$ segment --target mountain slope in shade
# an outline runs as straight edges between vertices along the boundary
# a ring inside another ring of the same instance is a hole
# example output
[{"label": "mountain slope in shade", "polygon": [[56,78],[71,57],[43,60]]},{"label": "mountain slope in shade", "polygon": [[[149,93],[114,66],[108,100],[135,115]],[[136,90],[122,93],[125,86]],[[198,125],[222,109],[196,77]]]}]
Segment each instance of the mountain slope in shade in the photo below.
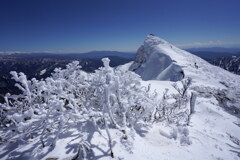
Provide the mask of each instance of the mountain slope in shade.
[{"label": "mountain slope in shade", "polygon": [[240,75],[240,56],[232,56],[230,57],[223,57],[215,59],[209,60],[209,63],[214,64],[212,65],[218,66],[230,72]]}]

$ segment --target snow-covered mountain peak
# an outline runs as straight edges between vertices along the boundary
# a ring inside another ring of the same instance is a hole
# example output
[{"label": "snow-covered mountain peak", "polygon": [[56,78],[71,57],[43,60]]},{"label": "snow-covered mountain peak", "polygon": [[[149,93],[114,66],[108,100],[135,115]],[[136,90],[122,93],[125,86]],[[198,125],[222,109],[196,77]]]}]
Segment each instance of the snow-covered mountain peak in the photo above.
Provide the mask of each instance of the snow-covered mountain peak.
[{"label": "snow-covered mountain peak", "polygon": [[150,46],[162,44],[170,44],[168,42],[158,37],[151,34],[149,34],[145,40],[144,43],[145,46]]},{"label": "snow-covered mountain peak", "polygon": [[192,54],[188,52],[178,48],[173,45],[162,39],[152,35],[148,35],[144,42],[137,51],[135,60],[129,69],[135,72],[141,76],[143,80],[163,80],[178,81],[184,78],[188,77],[192,78],[194,82],[198,83],[198,85],[202,85],[210,87],[220,88],[226,88],[222,83],[223,82],[229,86],[234,86],[240,83],[239,76],[235,75],[220,68],[212,65],[207,62],[199,57]]},{"label": "snow-covered mountain peak", "polygon": [[171,56],[174,56],[172,50],[177,48],[172,45],[166,41],[160,38],[153,35],[148,35],[144,42],[144,44],[138,49],[135,60],[131,67],[130,66],[130,70],[134,71],[138,74],[145,80],[150,80],[154,79],[159,80],[165,80],[176,81],[181,80],[184,76],[184,74],[181,67],[176,63],[174,62],[178,62]]}]

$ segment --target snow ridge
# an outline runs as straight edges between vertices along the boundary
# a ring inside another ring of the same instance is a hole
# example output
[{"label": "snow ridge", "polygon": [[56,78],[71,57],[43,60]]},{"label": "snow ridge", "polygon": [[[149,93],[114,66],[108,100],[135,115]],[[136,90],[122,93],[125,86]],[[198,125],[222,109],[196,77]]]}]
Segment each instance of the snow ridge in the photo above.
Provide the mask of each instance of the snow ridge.
[{"label": "snow ridge", "polygon": [[174,62],[177,62],[173,60],[170,55],[166,54],[168,48],[172,48],[173,47],[171,44],[164,40],[155,36],[149,35],[148,35],[142,46],[138,49],[137,53],[136,58],[133,64],[131,65],[130,70],[134,71],[142,77],[142,79],[147,80],[155,79],[156,80],[165,80],[176,81],[181,80],[184,76],[182,69],[183,68]]},{"label": "snow ridge", "polygon": [[[218,67],[212,65],[207,62],[199,57],[178,48],[166,41],[162,39],[152,35],[148,35],[144,42],[144,44],[138,49],[135,60],[129,69],[135,72],[140,75],[143,80],[163,80],[178,81],[184,78],[189,77],[198,82],[202,85],[207,86],[215,87],[220,81],[224,81],[230,86],[235,86],[240,83],[239,76],[235,75],[224,70]],[[220,84],[221,88],[224,88],[224,86]]]}]

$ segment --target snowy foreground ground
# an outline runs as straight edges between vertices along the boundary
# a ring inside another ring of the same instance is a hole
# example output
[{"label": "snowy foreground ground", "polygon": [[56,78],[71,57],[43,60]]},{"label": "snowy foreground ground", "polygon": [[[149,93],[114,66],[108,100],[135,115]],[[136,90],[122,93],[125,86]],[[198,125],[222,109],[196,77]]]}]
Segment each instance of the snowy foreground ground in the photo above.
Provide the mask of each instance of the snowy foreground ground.
[{"label": "snowy foreground ground", "polygon": [[[240,119],[224,111],[224,109],[218,106],[218,103],[215,98],[197,98],[195,112],[191,118],[189,126],[184,128],[166,125],[159,123],[154,124],[149,128],[147,133],[140,136],[137,134],[132,137],[134,140],[128,149],[120,143],[116,143],[113,150],[118,157],[114,159],[139,160],[176,160],[183,159],[188,160],[193,159],[200,160],[204,159],[223,160],[233,159],[236,160],[240,159],[240,146],[234,143],[231,139],[229,135],[231,135],[240,139],[240,127],[236,125],[240,123]],[[69,157],[73,152],[70,148],[66,148],[66,142],[71,141],[71,138],[67,139],[63,138],[58,143],[56,148],[44,158],[53,157],[63,159]],[[97,133],[92,140],[95,145],[96,143],[95,153],[99,153],[99,159],[112,159],[108,156],[104,156],[102,151],[97,148],[108,150],[104,139],[101,139]],[[171,82],[151,81],[146,82],[147,83],[151,83],[153,87],[161,92],[164,87],[171,88]],[[189,139],[190,144],[181,144],[181,138],[185,136],[185,133]],[[112,133],[113,137],[117,137],[113,140],[117,141],[119,137],[113,130]],[[173,130],[177,130],[177,138],[172,137]],[[24,151],[23,147],[19,152]],[[75,144],[73,140],[70,144]],[[66,152],[70,154],[66,156]]]},{"label": "snowy foreground ground", "polygon": [[[205,159],[214,160],[236,160],[240,159],[240,121],[239,117],[240,105],[239,101],[240,97],[240,77],[217,67],[215,67],[198,57],[177,48],[165,41],[153,36],[148,36],[144,43],[137,53],[136,61],[119,67],[123,70],[133,70],[143,78],[141,84],[146,87],[150,85],[150,93],[158,93],[159,99],[163,96],[165,88],[169,90],[168,94],[174,94],[178,92],[174,89],[173,84],[177,84],[181,85],[181,79],[192,78],[192,83],[187,93],[194,93],[197,97],[195,103],[194,112],[190,115],[188,124],[179,125],[165,121],[152,121],[145,126],[142,130],[134,130],[126,129],[127,135],[126,141],[120,137],[124,136],[116,129],[109,129],[112,139],[112,151],[115,157],[111,159],[109,146],[106,142],[107,132],[102,132],[100,136],[100,132],[93,132],[87,139],[91,147],[94,156],[85,159],[100,159],[104,160],[115,159],[138,160],[201,160]],[[73,128],[64,128],[64,130],[56,142],[55,147],[40,147],[38,137],[32,139],[27,143],[17,142],[19,143],[2,143],[0,146],[0,160],[15,159],[23,160],[30,159],[41,159],[43,160],[52,158],[64,160],[68,160],[73,159],[76,154],[80,139],[77,127]],[[94,127],[87,130],[94,130]]]},{"label": "snowy foreground ground", "polygon": [[[205,159],[224,160],[233,159],[235,160],[240,159],[240,146],[235,143],[231,139],[230,135],[240,139],[240,127],[236,125],[240,123],[239,118],[224,111],[224,109],[218,106],[218,103],[215,98],[197,98],[195,109],[195,113],[192,115],[189,126],[183,128],[172,125],[167,125],[159,123],[155,123],[149,128],[147,133],[142,135],[136,134],[132,137],[133,141],[127,147],[118,142],[116,144],[113,149],[117,159],[155,160],[162,159],[170,160],[189,159],[198,159],[200,160]],[[75,148],[79,140],[74,135],[74,130],[69,129],[69,133],[62,136],[57,143],[55,148],[46,155],[43,159],[51,158],[66,159],[71,159],[77,151],[72,148]],[[19,159],[24,159],[28,157],[35,148],[34,143],[24,146],[16,146],[16,144],[10,148],[1,147],[1,159],[15,159],[13,155],[17,156],[22,155],[22,158],[16,158]],[[94,151],[97,159],[112,159],[107,152],[109,147],[106,145],[106,141],[96,132],[91,141],[95,146]],[[145,82],[146,83],[150,83],[160,92],[164,86],[171,88],[170,82],[153,81]],[[118,133],[111,129],[111,133],[114,141],[118,141],[119,137]],[[190,144],[181,143],[181,139],[186,135],[189,139]],[[173,138],[172,134],[176,129],[177,136]]]}]

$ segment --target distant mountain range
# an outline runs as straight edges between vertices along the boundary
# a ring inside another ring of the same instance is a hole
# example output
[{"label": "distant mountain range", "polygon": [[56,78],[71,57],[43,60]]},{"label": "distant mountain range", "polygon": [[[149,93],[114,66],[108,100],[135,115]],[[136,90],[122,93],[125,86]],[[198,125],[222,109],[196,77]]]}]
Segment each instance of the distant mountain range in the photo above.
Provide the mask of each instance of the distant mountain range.
[{"label": "distant mountain range", "polygon": [[80,58],[89,59],[97,59],[106,57],[111,56],[120,57],[129,59],[133,59],[135,55],[134,53],[128,52],[109,51],[90,51],[92,52],[80,53],[55,53],[39,52],[27,53],[21,52],[23,53],[15,52],[1,53],[0,56],[14,57],[21,58],[49,58],[66,59],[76,59]]},{"label": "distant mountain range", "polygon": [[[0,56],[14,57],[31,58],[48,58],[67,59],[74,59],[78,58],[91,59],[96,59],[103,58],[109,56],[113,56],[120,57],[128,59],[134,59],[136,53],[132,52],[128,52],[110,51],[90,51],[92,52],[78,53],[61,53],[41,52],[26,53],[24,52],[0,52]],[[237,56],[240,55],[240,48],[230,48],[217,47],[213,47],[209,48],[190,48],[185,50],[196,55],[204,59],[213,59],[223,57]]]},{"label": "distant mountain range", "polygon": [[217,53],[221,52],[225,52],[234,53],[240,52],[240,48],[231,48],[217,47],[211,47],[209,48],[190,48],[186,49],[187,51],[192,52],[201,52],[205,51],[212,52],[219,52]]},{"label": "distant mountain range", "polygon": [[192,48],[186,49],[187,51],[196,55],[202,58],[207,60],[209,59],[213,59],[223,57],[240,56],[240,48],[229,48],[217,47],[214,47],[210,48]]}]

